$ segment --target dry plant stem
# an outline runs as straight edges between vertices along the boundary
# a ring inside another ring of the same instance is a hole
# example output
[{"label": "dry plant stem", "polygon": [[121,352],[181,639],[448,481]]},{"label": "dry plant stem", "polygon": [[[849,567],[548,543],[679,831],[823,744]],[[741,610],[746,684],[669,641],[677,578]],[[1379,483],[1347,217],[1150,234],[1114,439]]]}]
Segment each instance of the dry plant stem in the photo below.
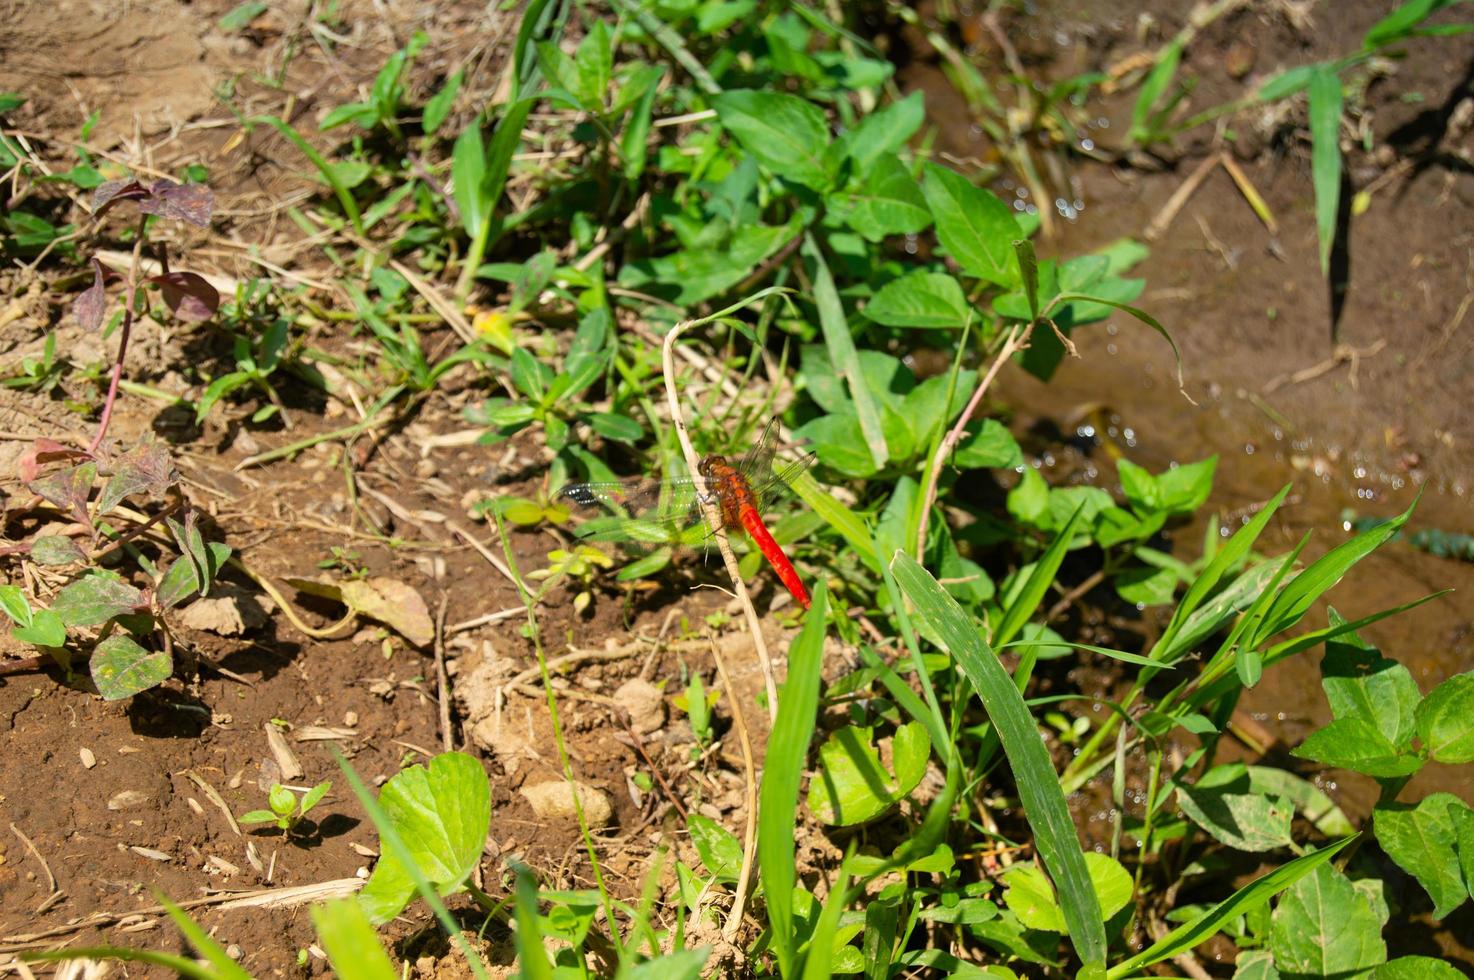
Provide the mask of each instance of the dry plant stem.
[{"label": "dry plant stem", "polygon": [[946,461],[953,453],[973,415],[1003,364],[1025,345],[1033,324],[1013,328],[955,424],[944,438],[928,470],[918,526],[916,559],[923,562],[930,512],[936,501],[941,470]]},{"label": "dry plant stem", "polygon": [[127,282],[125,302],[117,355],[111,370],[108,391],[103,407],[98,429],[88,448],[89,453],[96,452],[106,435],[116,401],[132,325],[138,285],[138,275],[142,251],[146,239],[145,232],[146,215],[140,214]]},{"label": "dry plant stem", "polygon": [[[715,500],[704,494],[698,500],[724,562],[740,604],[743,609],[764,676],[768,700],[770,720],[775,722],[778,704],[777,691],[771,660],[756,611],[752,604],[726,535],[719,508]],[[663,340],[662,359],[665,384],[672,421],[691,475],[695,480],[699,473],[699,460],[690,439],[676,387],[675,342],[683,332],[693,326],[693,321],[687,320],[675,325]]]},{"label": "dry plant stem", "polygon": [[1144,231],[1143,236],[1148,242],[1155,242],[1165,232],[1187,201],[1216,166],[1220,165],[1226,153],[1218,153],[1205,158],[1199,165],[1183,182],[1163,206]]},{"label": "dry plant stem", "polygon": [[441,731],[443,752],[451,752],[454,748],[450,709],[450,698],[448,674],[445,661],[446,615],[449,599],[448,594],[442,594],[437,611],[435,625],[435,641],[434,645],[437,676],[439,720]]},{"label": "dry plant stem", "polygon": [[740,870],[732,909],[723,926],[722,935],[729,942],[734,942],[742,921],[747,892],[755,861],[756,838],[757,782],[751,740],[740,700],[736,695],[717,643],[711,642],[711,651],[724,689],[729,692],[734,724],[740,741],[744,763],[746,806],[746,818],[744,828],[743,862]]},{"label": "dry plant stem", "polygon": [[318,629],[307,625],[296,613],[293,607],[267,577],[251,568],[233,554],[226,562],[249,577],[266,592],[279,606],[295,628],[309,637],[315,639],[326,639],[334,637],[353,623],[358,614],[351,609],[342,620],[330,626]]}]

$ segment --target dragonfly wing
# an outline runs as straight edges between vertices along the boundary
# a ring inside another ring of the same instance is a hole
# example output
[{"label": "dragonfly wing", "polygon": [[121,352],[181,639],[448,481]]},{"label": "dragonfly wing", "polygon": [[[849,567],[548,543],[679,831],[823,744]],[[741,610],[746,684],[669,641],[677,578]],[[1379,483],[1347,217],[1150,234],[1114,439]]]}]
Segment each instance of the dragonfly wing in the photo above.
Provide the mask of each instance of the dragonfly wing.
[{"label": "dragonfly wing", "polygon": [[683,532],[689,525],[689,512],[696,498],[696,487],[690,480],[633,480],[598,483],[582,483],[570,485],[559,492],[559,497],[592,514],[577,531],[579,537],[588,540],[625,542],[643,551],[680,543]]}]

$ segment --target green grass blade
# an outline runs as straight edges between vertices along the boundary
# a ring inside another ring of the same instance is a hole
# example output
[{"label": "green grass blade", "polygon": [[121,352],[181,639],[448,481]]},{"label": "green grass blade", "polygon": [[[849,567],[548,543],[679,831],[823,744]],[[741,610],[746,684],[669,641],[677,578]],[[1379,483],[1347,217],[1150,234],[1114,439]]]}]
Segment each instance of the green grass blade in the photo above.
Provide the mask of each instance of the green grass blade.
[{"label": "green grass blade", "polygon": [[346,898],[311,907],[310,914],[319,939],[336,975],[357,980],[398,980],[398,975],[361,906],[355,899]]},{"label": "green grass blade", "polygon": [[1159,334],[1169,343],[1175,359],[1178,388],[1184,388],[1183,362],[1179,349],[1169,331],[1154,317],[1142,310],[1129,304],[1086,293],[1061,293],[1050,302],[1050,309],[1071,301],[1085,301],[1107,305],[1127,313]]},{"label": "green grass blade", "polygon": [[834,280],[812,235],[806,233],[802,252],[813,264],[813,293],[825,342],[832,362],[847,383],[857,417],[876,470],[884,468],[889,459],[885,437],[881,425],[880,415],[859,363],[858,356]]},{"label": "green grass blade", "polygon": [[223,980],[251,980],[250,974],[237,964],[220,945],[216,943],[192,917],[162,894],[156,897],[185,938],[210,965],[212,975]]},{"label": "green grass blade", "polygon": [[1216,933],[1223,924],[1263,905],[1274,896],[1328,860],[1353,840],[1353,835],[1315,852],[1298,857],[1240,889],[1236,893],[1191,921],[1183,924],[1145,950],[1110,968],[1105,975],[1109,980],[1117,980],[1135,973],[1146,967],[1190,950]]},{"label": "green grass blade", "polygon": [[1421,489],[1418,496],[1402,514],[1387,522],[1372,528],[1332,549],[1308,567],[1285,587],[1267,613],[1249,645],[1256,648],[1269,637],[1293,625],[1300,620],[1317,598],[1334,587],[1351,567],[1387,541],[1405,525],[1421,497]]},{"label": "green grass blade", "polygon": [[1218,584],[1227,571],[1245,558],[1260,534],[1289,492],[1290,484],[1286,484],[1253,518],[1229,539],[1189,587],[1174,613],[1167,627],[1151,652],[1152,660],[1162,660],[1188,619]]},{"label": "green grass blade", "polygon": [[1046,871],[1053,882],[1072,943],[1083,963],[1105,965],[1106,940],[1101,911],[1060,783],[1033,718],[1014,682],[964,611],[919,563],[899,551],[892,561],[892,571],[921,616],[927,618],[946,642],[947,650],[971,682],[994,727],[1016,781],[1018,793]]},{"label": "green grass blade", "polygon": [[875,559],[870,530],[863,518],[825,490],[809,472],[805,471],[792,480],[790,487],[799,499],[825,520],[828,525],[841,535],[861,560],[873,568],[878,568]]},{"label": "green grass blade", "polygon": [[784,976],[790,976],[797,960],[798,945],[793,912],[793,891],[796,880],[795,857],[795,831],[800,784],[807,756],[807,748],[815,727],[820,687],[820,671],[828,614],[827,588],[822,581],[817,583],[802,631],[791,646],[788,675],[780,692],[777,717],[768,744],[761,783],[758,829],[758,858],[774,952]]},{"label": "green grass blade", "polygon": [[1012,243],[1019,264],[1023,288],[1031,317],[1037,320],[1039,313],[1039,284],[1037,258],[1032,241],[1023,238]]},{"label": "green grass blade", "polygon": [[833,941],[841,918],[850,900],[849,875],[842,870],[825,901],[818,920],[809,939],[802,972],[803,980],[829,980],[833,975]]},{"label": "green grass blade", "polygon": [[126,962],[135,962],[158,966],[194,980],[223,980],[222,975],[213,969],[187,957],[160,952],[122,947],[100,946],[32,953],[22,953],[19,958],[24,962],[56,962],[70,960],[99,960],[113,959]]},{"label": "green grass blade", "polygon": [[1320,263],[1323,275],[1328,275],[1330,252],[1335,238],[1342,178],[1342,162],[1339,144],[1339,130],[1342,107],[1342,91],[1339,77],[1324,65],[1312,75],[1308,88],[1309,121],[1312,143],[1312,173]]},{"label": "green grass blade", "polygon": [[287,122],[275,116],[256,116],[247,120],[248,125],[258,123],[269,125],[295,146],[314,165],[333,191],[355,231],[361,236],[364,232],[363,221],[356,203],[349,189],[341,180],[329,162]]},{"label": "green grass blade", "polygon": [[539,922],[537,884],[532,872],[524,866],[518,866],[516,870],[517,879],[514,903],[516,927],[514,936],[521,976],[530,980],[553,980],[553,968],[543,943]]},{"label": "green grass blade", "polygon": [[1129,136],[1132,143],[1141,144],[1150,141],[1153,135],[1148,124],[1155,108],[1175,76],[1182,53],[1182,44],[1177,40],[1166,47],[1144,81],[1133,109],[1132,122]]},{"label": "green grass blade", "polygon": [[1039,606],[1053,581],[1078,529],[1081,511],[1077,508],[1067,524],[1054,539],[1034,568],[1018,597],[1006,610],[992,639],[995,646],[1002,647],[1012,641]]}]

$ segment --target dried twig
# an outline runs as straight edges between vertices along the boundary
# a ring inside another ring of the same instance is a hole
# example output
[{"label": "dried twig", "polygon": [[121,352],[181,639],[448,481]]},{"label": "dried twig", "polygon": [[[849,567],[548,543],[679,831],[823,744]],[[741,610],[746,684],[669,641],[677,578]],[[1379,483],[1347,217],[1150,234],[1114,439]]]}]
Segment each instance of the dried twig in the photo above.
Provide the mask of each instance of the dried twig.
[{"label": "dried twig", "polygon": [[[763,673],[768,697],[770,717],[775,721],[778,704],[777,689],[771,660],[756,611],[753,606],[727,537],[718,504],[707,493],[698,498],[704,515],[713,532],[712,536],[722,557],[739,602],[743,609]],[[699,460],[691,442],[676,386],[675,341],[698,321],[686,320],[675,325],[665,337],[662,347],[663,372],[672,421],[692,478],[699,478]]]},{"label": "dried twig", "polygon": [[18,828],[12,821],[8,826],[41,865],[45,874],[48,885],[48,893],[47,897],[36,911],[40,914],[53,905],[59,900],[61,893],[54,875],[45,859],[28,836]]},{"label": "dried twig", "polygon": [[448,674],[445,661],[445,646],[446,630],[445,621],[449,598],[448,594],[442,593],[438,607],[435,624],[435,639],[434,644],[438,691],[439,715],[443,751],[450,752],[454,749],[450,712],[450,699]]},{"label": "dried twig", "polygon": [[954,450],[973,415],[1003,364],[1026,344],[1033,325],[1023,325],[1012,329],[1004,344],[995,357],[987,372],[953,427],[944,438],[928,469],[922,506],[919,518],[917,545],[917,560],[923,560],[929,515],[937,497],[940,474],[943,466]]},{"label": "dried twig", "polygon": [[755,860],[756,842],[756,816],[758,808],[757,783],[751,739],[740,699],[736,695],[718,645],[712,641],[711,650],[723,687],[728,691],[733,720],[743,754],[746,813],[744,832],[743,862],[739,874],[732,908],[723,927],[723,936],[729,942],[734,941],[742,921],[745,902]]}]

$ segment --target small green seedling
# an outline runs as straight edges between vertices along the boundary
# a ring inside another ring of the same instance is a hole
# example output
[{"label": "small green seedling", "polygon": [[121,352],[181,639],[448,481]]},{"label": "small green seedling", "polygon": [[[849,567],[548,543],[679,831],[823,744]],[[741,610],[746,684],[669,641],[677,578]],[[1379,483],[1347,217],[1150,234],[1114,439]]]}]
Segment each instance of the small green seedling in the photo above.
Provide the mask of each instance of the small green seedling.
[{"label": "small green seedling", "polygon": [[323,781],[305,792],[299,800],[294,791],[278,783],[273,784],[268,796],[269,810],[254,810],[240,816],[238,820],[242,824],[275,822],[279,829],[290,834],[299,822],[320,802],[331,786],[331,781]]},{"label": "small green seedling", "polygon": [[552,582],[564,577],[570,580],[569,585],[577,589],[574,599],[574,611],[582,613],[593,601],[593,586],[600,569],[607,569],[613,565],[613,559],[603,551],[588,545],[576,545],[573,550],[555,549],[547,553],[549,567],[527,573],[527,578]]}]

